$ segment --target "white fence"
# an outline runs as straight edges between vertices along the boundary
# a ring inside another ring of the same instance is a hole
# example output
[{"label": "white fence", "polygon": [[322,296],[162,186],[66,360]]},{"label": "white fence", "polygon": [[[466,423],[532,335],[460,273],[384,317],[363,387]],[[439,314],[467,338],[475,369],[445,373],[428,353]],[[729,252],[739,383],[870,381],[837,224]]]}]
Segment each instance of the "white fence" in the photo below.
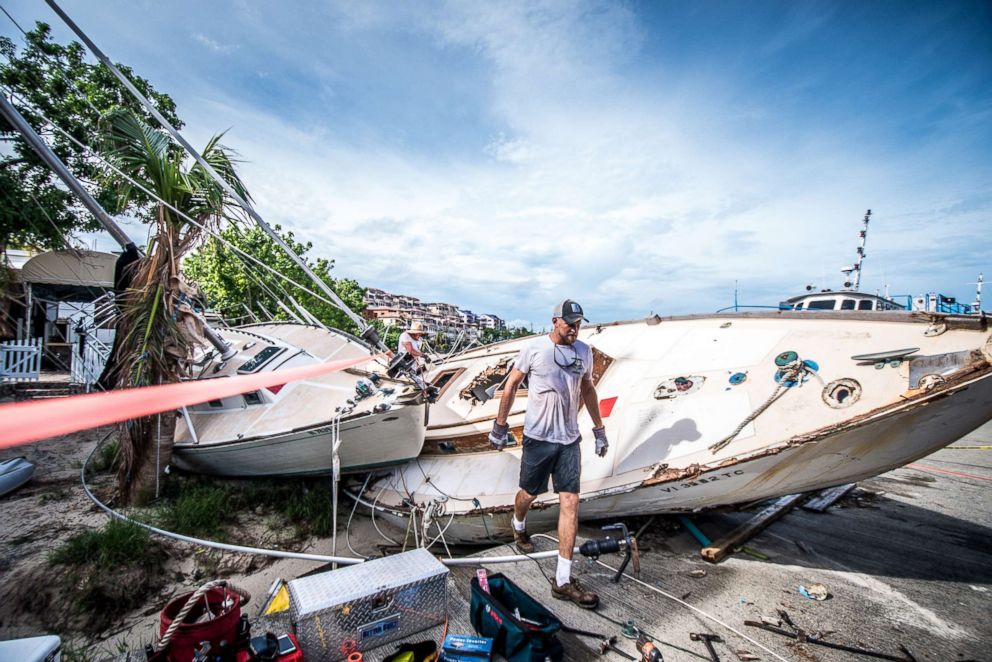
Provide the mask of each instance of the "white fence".
[{"label": "white fence", "polygon": [[42,349],[42,337],[31,339],[0,342],[0,382],[38,381],[40,372]]}]

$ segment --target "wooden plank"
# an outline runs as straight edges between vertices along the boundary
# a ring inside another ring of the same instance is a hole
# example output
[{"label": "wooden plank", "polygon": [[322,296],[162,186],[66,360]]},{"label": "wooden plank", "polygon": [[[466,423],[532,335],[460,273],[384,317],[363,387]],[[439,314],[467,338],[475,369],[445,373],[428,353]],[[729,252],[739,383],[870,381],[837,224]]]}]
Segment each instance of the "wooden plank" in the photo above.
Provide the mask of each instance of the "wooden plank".
[{"label": "wooden plank", "polygon": [[805,497],[805,493],[784,496],[779,499],[772,505],[766,508],[749,520],[739,526],[723,537],[701,550],[701,555],[706,561],[717,563],[730,554],[733,548],[740,546],[767,526],[790,510],[799,500]]},{"label": "wooden plank", "polygon": [[833,504],[856,486],[856,482],[833,487],[822,491],[815,497],[807,503],[801,506],[805,510],[823,513]]}]

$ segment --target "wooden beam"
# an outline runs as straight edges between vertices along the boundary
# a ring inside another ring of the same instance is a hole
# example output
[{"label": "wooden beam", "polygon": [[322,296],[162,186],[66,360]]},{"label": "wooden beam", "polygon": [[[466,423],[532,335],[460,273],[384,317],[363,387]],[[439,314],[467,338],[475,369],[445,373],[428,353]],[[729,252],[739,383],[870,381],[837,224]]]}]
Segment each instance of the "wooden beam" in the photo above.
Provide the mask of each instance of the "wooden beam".
[{"label": "wooden beam", "polygon": [[818,495],[802,506],[804,510],[812,511],[822,513],[857,485],[854,483],[837,486],[821,491]]},{"label": "wooden beam", "polygon": [[800,500],[805,497],[805,492],[781,497],[776,502],[736,528],[728,534],[701,550],[701,556],[706,560],[712,563],[717,563],[730,554],[735,547],[739,547],[775,520],[782,516]]}]

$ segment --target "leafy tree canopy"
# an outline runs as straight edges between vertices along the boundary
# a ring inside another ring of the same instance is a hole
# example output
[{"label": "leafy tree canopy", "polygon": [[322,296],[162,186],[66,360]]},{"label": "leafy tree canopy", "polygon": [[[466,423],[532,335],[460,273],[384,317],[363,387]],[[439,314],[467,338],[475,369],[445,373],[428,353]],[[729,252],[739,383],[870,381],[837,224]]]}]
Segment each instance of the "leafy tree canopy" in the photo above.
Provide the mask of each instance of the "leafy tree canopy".
[{"label": "leafy tree canopy", "polygon": [[[155,123],[112,73],[100,64],[86,62],[84,47],[75,41],[63,46],[53,42],[49,25],[40,22],[26,35],[27,45],[19,51],[12,40],[0,36],[0,84],[15,95],[15,104],[28,123],[44,135],[55,153],[88,188],[102,207],[113,209],[116,197],[106,173],[96,161],[61,133],[46,126],[42,115],[85,145],[96,147],[101,143],[101,115],[115,109],[129,109],[149,124]],[[0,121],[0,204],[0,251],[11,245],[46,249],[61,248],[72,231],[97,231],[101,226],[59,182],[57,178],[5,120]],[[174,126],[182,127],[174,102],[167,94],[156,92],[148,81],[135,75],[129,67],[118,64],[119,68]],[[131,197],[126,212],[151,221],[154,208],[147,197],[140,193]]]},{"label": "leafy tree canopy", "polygon": [[[298,314],[290,298],[294,299],[323,324],[353,333],[360,332],[352,321],[342,310],[305,292],[272,273],[236,254],[232,248],[215,239],[211,239],[183,260],[183,271],[187,278],[198,283],[206,296],[209,307],[229,319],[254,316],[261,320],[269,319],[288,320],[293,319],[278,301]],[[319,291],[302,269],[287,256],[264,231],[254,226],[246,229],[232,222],[219,233],[225,240],[287,277],[315,292]],[[333,260],[319,258],[314,261],[306,256],[313,244],[296,242],[292,231],[280,236],[342,300],[357,314],[364,309],[364,289],[354,279],[332,278]],[[278,232],[282,229],[277,225],[274,229]]]}]

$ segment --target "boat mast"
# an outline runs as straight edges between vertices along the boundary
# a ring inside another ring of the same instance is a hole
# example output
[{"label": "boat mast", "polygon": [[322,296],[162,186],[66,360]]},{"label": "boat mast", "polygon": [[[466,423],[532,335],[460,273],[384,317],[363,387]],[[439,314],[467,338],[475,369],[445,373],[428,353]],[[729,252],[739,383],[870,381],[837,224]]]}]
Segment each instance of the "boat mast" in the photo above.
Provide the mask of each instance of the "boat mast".
[{"label": "boat mast", "polygon": [[[872,210],[868,209],[863,219],[863,227],[859,234],[860,239],[860,243],[857,249],[857,257],[854,266],[841,270],[847,278],[844,284],[845,288],[850,290],[859,291],[862,269],[862,264],[865,257],[865,249],[867,233]],[[853,282],[851,278],[852,271],[854,275]]]},{"label": "boat mast", "polygon": [[247,201],[242,198],[184,138],[157,109],[62,10],[54,0],[46,0],[47,4],[86,45],[102,64],[108,68],[113,74],[161,125],[242,208],[258,225],[315,283],[356,325],[362,331],[361,336],[373,345],[385,349],[385,345],[379,338],[375,328],[367,324],[365,320],[351,310],[329,286],[315,274],[306,262],[297,255],[253,208]]},{"label": "boat mast", "polygon": [[[126,252],[131,249],[137,250],[134,243],[117,223],[115,219],[104,210],[74,176],[48,145],[33,129],[4,95],[0,93],[0,114],[16,129],[29,145],[105,228]],[[236,353],[229,344],[220,337],[201,317],[205,337],[221,354],[224,360],[231,358]]]},{"label": "boat mast", "polygon": [[28,144],[54,173],[58,176],[87,209],[107,230],[125,251],[134,247],[134,243],[124,232],[117,223],[95,200],[71,173],[64,164],[54,153],[48,145],[33,129],[4,95],[0,93],[0,113],[20,134]]}]

